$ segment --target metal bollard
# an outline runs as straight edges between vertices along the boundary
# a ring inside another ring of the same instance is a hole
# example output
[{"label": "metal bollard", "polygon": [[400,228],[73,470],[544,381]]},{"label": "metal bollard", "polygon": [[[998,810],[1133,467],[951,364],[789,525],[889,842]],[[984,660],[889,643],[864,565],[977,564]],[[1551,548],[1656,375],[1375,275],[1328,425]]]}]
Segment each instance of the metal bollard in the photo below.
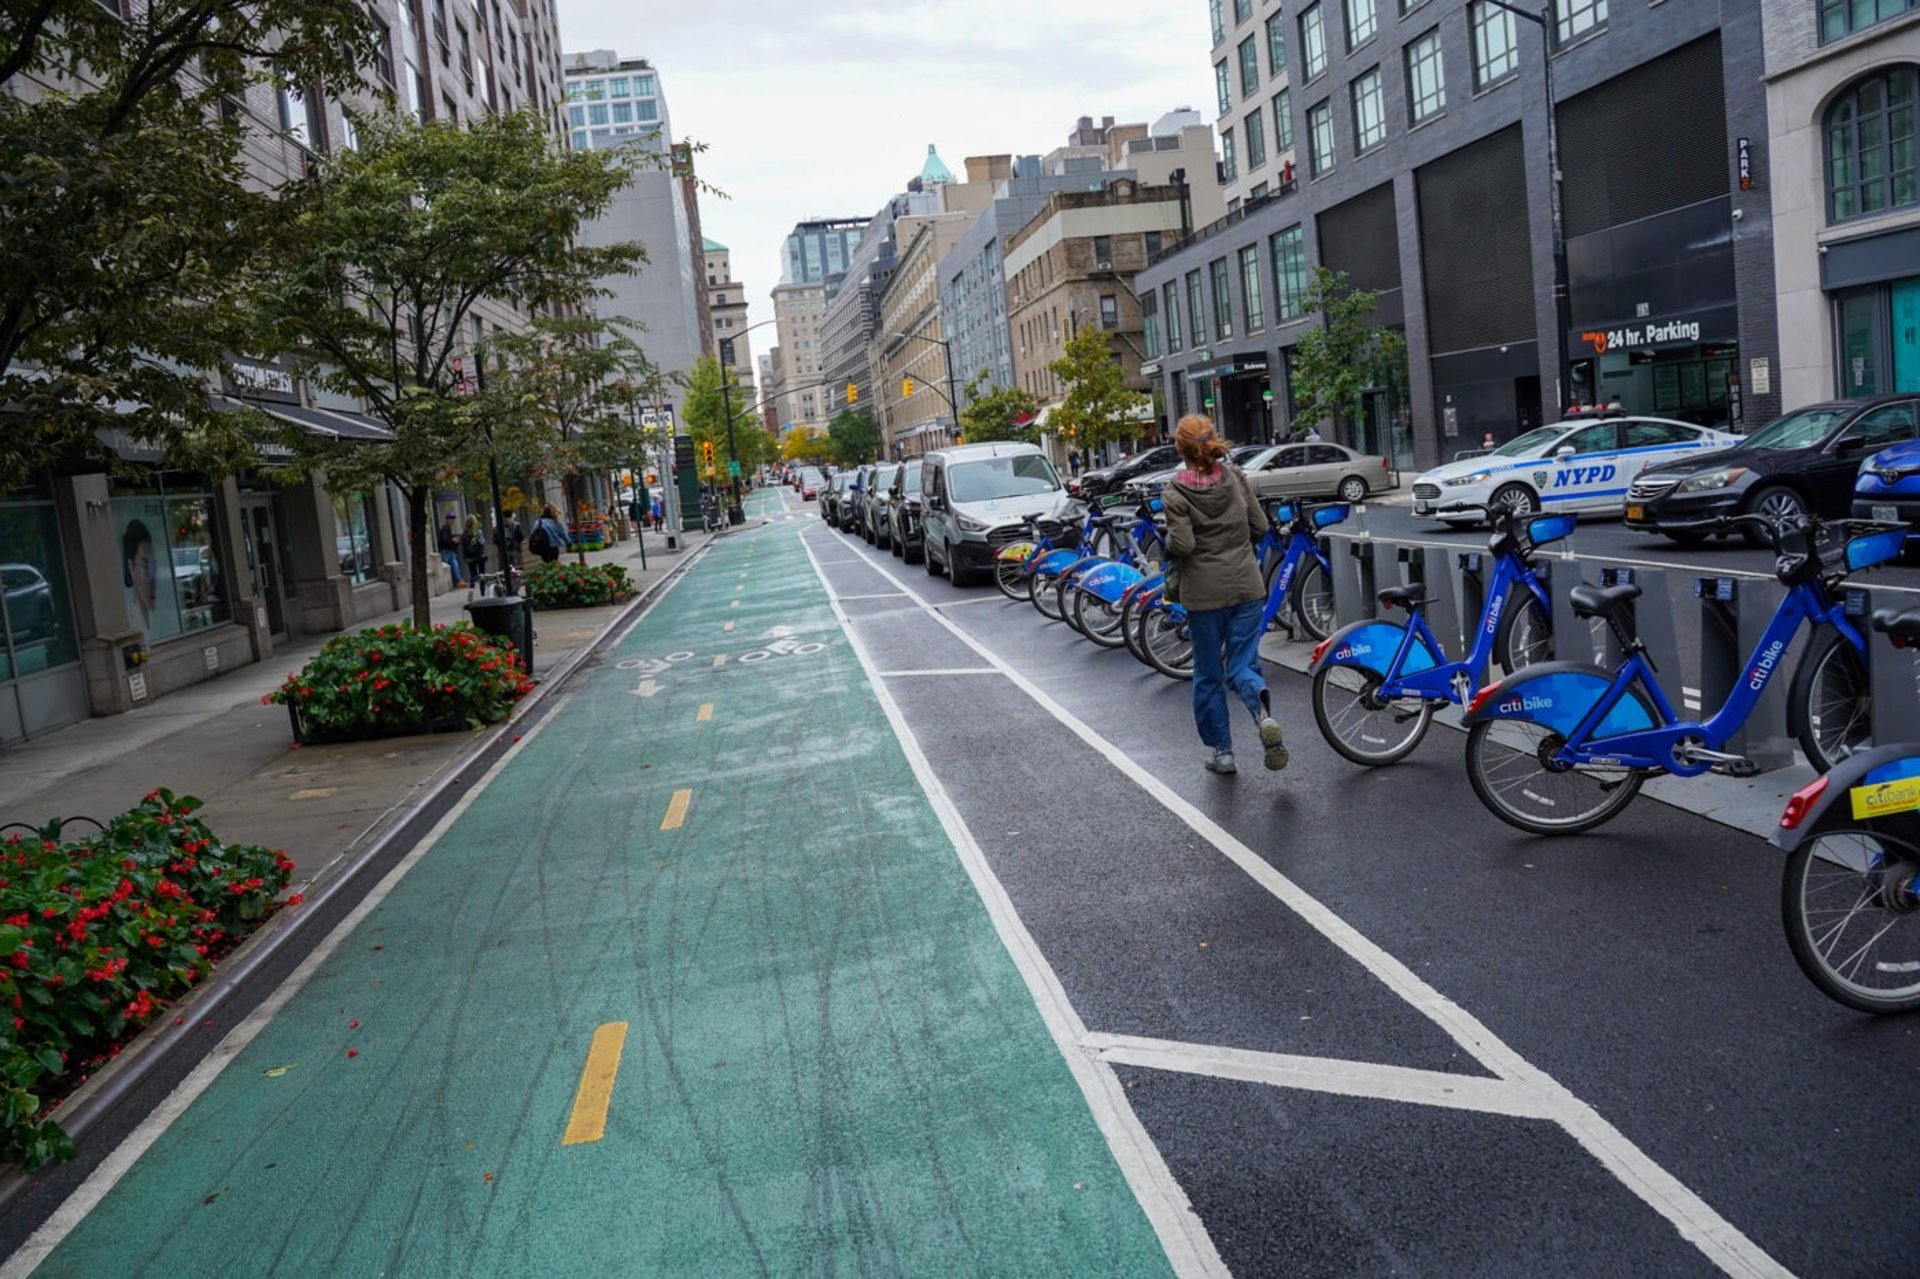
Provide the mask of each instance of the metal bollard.
[{"label": "metal bollard", "polygon": [[[1893,729],[1888,726],[1913,726],[1920,723],[1920,666],[1914,651],[1895,648],[1889,636],[1872,630],[1869,622],[1876,603],[1871,588],[1847,588],[1844,599],[1844,612],[1867,640],[1870,678],[1870,710],[1874,744],[1880,745],[1914,736],[1910,728]],[[1898,606],[1910,603],[1912,598],[1903,593],[1885,592],[1882,602]]]},{"label": "metal bollard", "polygon": [[1346,539],[1345,553],[1332,556],[1336,624],[1343,626],[1376,616],[1374,550],[1373,541],[1362,539]]},{"label": "metal bollard", "polygon": [[[1699,719],[1709,717],[1722,706],[1739,681],[1748,678],[1748,661],[1775,610],[1763,580],[1710,576],[1695,579],[1694,596],[1701,601],[1701,667]],[[1787,732],[1786,702],[1792,672],[1777,670],[1745,724],[1727,740],[1725,751],[1743,756],[1762,772],[1787,766],[1794,761],[1794,744]]]},{"label": "metal bollard", "polygon": [[[1553,655],[1554,659],[1598,664],[1603,657],[1594,629],[1597,624],[1604,631],[1604,625],[1576,616],[1571,606],[1570,591],[1581,582],[1577,561],[1538,559],[1531,566],[1535,574],[1546,585],[1551,603],[1551,620],[1554,640]],[[1516,596],[1514,606],[1520,602]]]},{"label": "metal bollard", "polygon": [[[1485,612],[1487,585],[1485,575],[1486,555],[1481,552],[1455,552],[1452,577],[1456,585],[1461,633],[1460,659],[1464,661],[1471,646],[1466,640],[1470,627],[1477,631],[1478,622]],[[1477,684],[1485,684],[1486,669],[1472,672]]]}]

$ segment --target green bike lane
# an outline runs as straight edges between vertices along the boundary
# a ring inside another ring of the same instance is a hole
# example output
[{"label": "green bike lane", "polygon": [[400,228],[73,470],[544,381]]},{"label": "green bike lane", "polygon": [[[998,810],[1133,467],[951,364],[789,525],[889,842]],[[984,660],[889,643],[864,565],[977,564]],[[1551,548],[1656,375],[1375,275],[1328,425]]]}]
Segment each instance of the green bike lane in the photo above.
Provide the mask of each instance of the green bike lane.
[{"label": "green bike lane", "polygon": [[[1165,1273],[1166,1256],[873,693],[799,541],[804,519],[736,534],[715,544],[465,804],[435,842],[45,1259],[37,1274],[466,1274],[839,1272]],[[761,493],[750,512],[771,515],[779,499]]]}]

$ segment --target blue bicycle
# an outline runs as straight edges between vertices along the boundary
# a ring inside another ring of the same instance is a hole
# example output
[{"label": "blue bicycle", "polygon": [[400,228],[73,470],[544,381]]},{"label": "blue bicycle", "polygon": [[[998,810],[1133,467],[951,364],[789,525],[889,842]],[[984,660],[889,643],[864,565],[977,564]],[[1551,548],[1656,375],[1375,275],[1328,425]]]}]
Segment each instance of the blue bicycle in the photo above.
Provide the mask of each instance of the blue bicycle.
[{"label": "blue bicycle", "polygon": [[1166,559],[1166,537],[1159,498],[1143,500],[1122,537],[1112,516],[1107,516],[1102,547],[1112,546],[1111,554],[1083,559],[1056,575],[1057,610],[1073,628],[1100,647],[1117,648],[1127,643],[1123,625],[1127,600],[1147,581],[1160,579]]},{"label": "blue bicycle", "polygon": [[[1752,763],[1723,749],[1786,662],[1790,646],[1804,624],[1825,632],[1796,671],[1788,708],[1789,720],[1810,763],[1823,772],[1871,742],[1866,641],[1835,598],[1847,574],[1896,558],[1906,537],[1905,527],[1803,518],[1781,522],[1755,514],[1728,517],[1725,524],[1754,526],[1776,549],[1776,576],[1788,589],[1723,705],[1704,721],[1678,719],[1630,623],[1629,605],[1642,592],[1636,583],[1605,588],[1583,583],[1570,593],[1576,615],[1604,619],[1627,656],[1614,672],[1586,663],[1553,661],[1535,665],[1476,694],[1468,709],[1467,769],[1474,791],[1491,811],[1514,826],[1538,834],[1563,834],[1595,828],[1625,809],[1649,774],[1695,776],[1713,769],[1745,774]],[[1850,528],[1868,531],[1832,538]]]},{"label": "blue bicycle", "polygon": [[1530,564],[1537,548],[1571,536],[1577,521],[1572,514],[1534,516],[1499,506],[1448,508],[1452,510],[1484,510],[1494,530],[1488,546],[1494,568],[1471,648],[1461,661],[1448,661],[1445,647],[1426,624],[1421,587],[1391,587],[1376,593],[1383,608],[1406,610],[1405,624],[1372,618],[1353,623],[1315,648],[1310,664],[1314,716],[1325,740],[1345,759],[1366,766],[1389,766],[1412,752],[1424,738],[1435,710],[1451,702],[1466,706],[1494,658],[1508,675],[1552,654],[1550,596]]}]

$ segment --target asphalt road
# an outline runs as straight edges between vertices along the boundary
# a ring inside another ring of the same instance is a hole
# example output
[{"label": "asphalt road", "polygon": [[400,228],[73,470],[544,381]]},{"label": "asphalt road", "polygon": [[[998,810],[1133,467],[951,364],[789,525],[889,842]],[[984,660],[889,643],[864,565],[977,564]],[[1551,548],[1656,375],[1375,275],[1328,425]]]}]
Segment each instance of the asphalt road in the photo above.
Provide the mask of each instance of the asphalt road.
[{"label": "asphalt road", "polygon": [[[1493,1274],[1780,1273],[1875,1275],[1904,1271],[1920,1240],[1920,1224],[1898,1201],[1863,1184],[1911,1185],[1920,1157],[1891,1141],[1887,1117],[1908,1112],[1920,1051],[1920,1021],[1865,1019],[1825,1000],[1797,972],[1780,931],[1778,855],[1761,841],[1647,799],[1591,836],[1536,840],[1503,827],[1473,800],[1461,772],[1458,735],[1438,731],[1398,769],[1369,772],[1344,764],[1317,738],[1302,677],[1268,668],[1294,762],[1282,775],[1263,772],[1249,723],[1236,722],[1245,764],[1236,779],[1203,772],[1188,690],[984,587],[962,590],[814,522],[803,534],[851,629],[1098,1053],[1117,1069],[1131,1105],[1223,1260],[1236,1274]],[[1755,566],[1744,548],[1673,553],[1601,523],[1579,531],[1581,555],[1623,544],[1674,563]],[[1378,505],[1369,514],[1376,537],[1411,519]]]}]

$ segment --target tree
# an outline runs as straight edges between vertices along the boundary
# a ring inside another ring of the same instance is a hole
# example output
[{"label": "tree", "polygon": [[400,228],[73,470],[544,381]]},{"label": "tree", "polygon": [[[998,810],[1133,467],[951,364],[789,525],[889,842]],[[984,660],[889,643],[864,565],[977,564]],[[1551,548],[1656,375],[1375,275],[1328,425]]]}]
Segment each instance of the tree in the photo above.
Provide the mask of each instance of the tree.
[{"label": "tree", "polygon": [[271,257],[281,206],[249,178],[242,151],[244,113],[221,109],[263,78],[280,87],[326,83],[336,93],[360,86],[358,67],[370,65],[376,24],[359,0],[146,0],[122,17],[119,5],[89,0],[19,0],[0,18],[0,262],[0,402],[35,429],[0,429],[0,492],[54,461],[117,462],[100,429],[110,426],[161,449],[169,465],[218,472],[248,456],[258,417],[213,409],[211,382],[231,355],[252,350],[243,299],[250,273]]},{"label": "tree", "polygon": [[1315,424],[1332,420],[1354,420],[1361,415],[1363,391],[1382,382],[1382,371],[1401,356],[1404,339],[1397,332],[1367,323],[1379,300],[1376,292],[1351,288],[1344,273],[1317,266],[1302,303],[1305,311],[1321,313],[1321,325],[1303,335],[1295,346],[1289,363],[1295,403],[1294,421],[1299,424]]},{"label": "tree", "polygon": [[431,492],[484,459],[485,436],[476,423],[478,407],[457,383],[453,360],[469,351],[469,333],[480,305],[534,312],[577,305],[593,294],[595,278],[632,269],[646,257],[639,244],[580,245],[577,232],[629,181],[631,165],[656,159],[635,149],[569,152],[553,147],[538,116],[523,113],[478,119],[466,128],[389,116],[364,122],[360,148],[327,156],[296,209],[282,269],[261,284],[256,304],[264,339],[316,361],[310,375],[336,391],[357,395],[392,433],[391,441],[355,444],[306,438],[299,441],[298,468],[324,470],[336,490],[392,482],[406,499],[411,540],[412,603],[416,623],[430,623],[427,573]]},{"label": "tree", "polygon": [[831,459],[843,467],[857,466],[878,459],[881,449],[881,432],[870,411],[863,408],[844,408],[829,421],[828,432]]},{"label": "tree", "polygon": [[[689,372],[683,400],[682,419],[698,448],[712,442],[717,458],[740,462],[744,471],[747,465],[740,442],[744,433],[760,428],[759,420],[753,409],[753,397],[744,387],[734,369],[709,355],[701,355]],[[733,434],[729,440],[727,407],[731,403]]]},{"label": "tree", "polygon": [[1146,394],[1126,388],[1123,368],[1114,354],[1108,331],[1092,324],[1084,324],[1068,338],[1063,355],[1049,366],[1054,375],[1067,385],[1066,394],[1049,416],[1048,431],[1089,452],[1107,443],[1130,439],[1140,434],[1150,414],[1151,400]]},{"label": "tree", "polygon": [[819,465],[833,459],[834,455],[832,442],[826,434],[804,426],[795,426],[787,432],[779,447],[779,459],[786,462]]},{"label": "tree", "polygon": [[989,372],[984,368],[966,383],[961,393],[966,406],[958,412],[964,439],[972,442],[995,441],[1037,442],[1040,433],[1036,424],[1038,405],[1032,394],[1021,388],[1002,388],[991,385]]},{"label": "tree", "polygon": [[658,429],[641,427],[633,410],[641,389],[660,375],[638,346],[623,334],[624,324],[585,314],[535,317],[522,332],[502,334],[490,340],[479,357],[486,362],[489,381],[484,400],[476,407],[488,424],[494,447],[525,469],[560,472],[569,513],[578,509],[581,476],[640,458],[649,444],[658,443]]}]

